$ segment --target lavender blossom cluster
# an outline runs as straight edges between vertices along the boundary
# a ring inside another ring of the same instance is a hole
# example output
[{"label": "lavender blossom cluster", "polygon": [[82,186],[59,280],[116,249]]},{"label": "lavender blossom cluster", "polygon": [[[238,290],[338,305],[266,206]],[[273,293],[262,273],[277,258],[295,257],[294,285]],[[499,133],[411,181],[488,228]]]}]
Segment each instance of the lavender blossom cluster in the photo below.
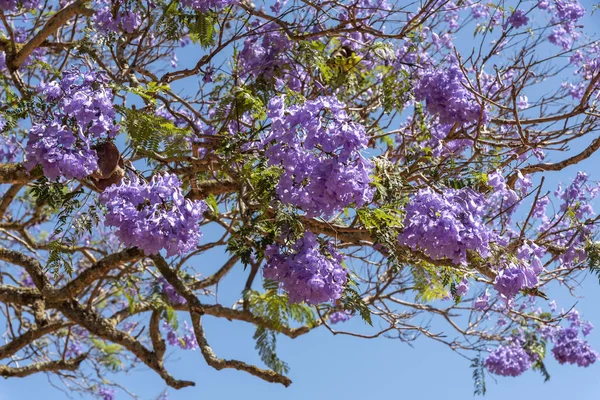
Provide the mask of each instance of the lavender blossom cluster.
[{"label": "lavender blossom cluster", "polygon": [[57,105],[57,109],[42,122],[35,123],[30,130],[26,150],[26,167],[31,170],[37,165],[41,165],[45,176],[51,179],[62,177],[69,179],[75,178],[82,179],[98,169],[98,157],[93,147],[98,142],[114,138],[118,132],[119,127],[114,123],[115,111],[112,101],[112,91],[107,86],[109,79],[105,74],[92,71],[82,72],[75,67],[65,71],[61,80],[40,84],[41,92],[48,102]]},{"label": "lavender blossom cluster", "polygon": [[546,0],[540,0],[537,7],[547,10],[552,13],[552,22],[555,26],[548,38],[550,42],[567,50],[571,47],[573,43],[580,35],[577,29],[577,22],[584,17],[586,10],[577,0],[555,0],[553,6]]},{"label": "lavender blossom cluster", "polygon": [[125,9],[121,9],[115,14],[113,11],[113,2],[109,0],[98,0],[97,4],[99,8],[94,15],[94,21],[97,31],[106,34],[113,32],[117,32],[121,31],[127,33],[132,33],[140,27],[142,22],[142,17],[139,11]]},{"label": "lavender blossom cluster", "polygon": [[198,345],[194,331],[192,326],[188,325],[186,321],[184,321],[184,331],[183,335],[178,335],[178,333],[166,320],[162,326],[167,330],[167,342],[172,346],[176,346],[184,350],[194,350],[198,348]]},{"label": "lavender blossom cluster", "polygon": [[498,347],[490,353],[484,362],[484,366],[491,372],[498,375],[515,377],[520,375],[527,370],[531,368],[532,364],[531,356],[521,347],[517,344],[514,343],[509,345],[502,345]]},{"label": "lavender blossom cluster", "polygon": [[0,0],[0,10],[4,11],[15,12],[20,8],[27,10],[31,10],[38,7],[40,3],[40,0]]},{"label": "lavender blossom cluster", "polygon": [[467,89],[468,84],[467,79],[457,62],[453,60],[448,67],[442,69],[431,67],[425,70],[417,83],[414,92],[416,100],[426,102],[425,108],[429,114],[438,116],[439,123],[444,124],[453,125],[458,122],[460,125],[476,122],[480,119],[485,123],[487,120],[487,110],[478,103],[476,96]]},{"label": "lavender blossom cluster", "polygon": [[293,205],[305,211],[308,216],[331,215],[354,203],[358,208],[372,200],[374,189],[370,187],[372,165],[360,152],[368,146],[365,128],[360,124],[353,122],[345,110],[344,104],[332,97],[320,97],[314,100],[307,101],[303,104],[286,107],[284,97],[276,97],[268,104],[268,115],[272,122],[271,131],[263,141],[263,146],[267,148],[265,154],[271,165],[282,166],[283,172],[276,189],[277,195],[282,202]]},{"label": "lavender blossom cluster", "polygon": [[292,247],[290,252],[285,252],[280,245],[269,245],[265,252],[266,264],[263,270],[264,277],[279,282],[284,290],[288,293],[288,300],[293,303],[299,303],[303,301],[311,305],[315,305],[339,299],[347,280],[347,271],[341,264],[344,257],[329,243],[322,249],[317,240],[317,236],[308,230]]},{"label": "lavender blossom cluster", "polygon": [[237,2],[236,0],[181,0],[181,4],[186,7],[189,7],[201,12],[216,11],[222,10],[224,8]]},{"label": "lavender blossom cluster", "polygon": [[576,327],[568,327],[562,328],[555,333],[552,339],[554,346],[552,353],[556,360],[561,364],[576,364],[581,367],[587,367],[595,362],[599,355],[590,347],[588,343],[579,337],[579,333]]},{"label": "lavender blossom cluster", "polygon": [[457,189],[445,189],[441,194],[427,187],[419,191],[411,200],[405,208],[404,228],[398,238],[400,244],[422,252],[433,259],[448,259],[456,263],[466,264],[467,258],[467,250],[475,251],[483,257],[490,256],[490,243],[495,237],[494,233],[484,224],[483,217],[487,210],[485,197],[469,188]]},{"label": "lavender blossom cluster", "polygon": [[157,283],[160,287],[160,290],[163,295],[165,295],[169,303],[176,305],[186,304],[187,302],[185,298],[179,294],[171,284],[167,282],[167,281],[164,277],[160,277],[157,281]]},{"label": "lavender blossom cluster", "polygon": [[115,234],[127,246],[136,246],[142,249],[147,254],[157,254],[160,250],[165,249],[168,257],[178,254],[183,254],[192,250],[198,243],[202,235],[198,226],[207,207],[203,201],[192,201],[184,198],[181,187],[181,182],[175,174],[165,174],[160,176],[155,176],[147,183],[135,178],[124,180],[118,185],[113,185],[106,189],[100,197],[100,202],[108,209],[105,224],[117,228]]}]

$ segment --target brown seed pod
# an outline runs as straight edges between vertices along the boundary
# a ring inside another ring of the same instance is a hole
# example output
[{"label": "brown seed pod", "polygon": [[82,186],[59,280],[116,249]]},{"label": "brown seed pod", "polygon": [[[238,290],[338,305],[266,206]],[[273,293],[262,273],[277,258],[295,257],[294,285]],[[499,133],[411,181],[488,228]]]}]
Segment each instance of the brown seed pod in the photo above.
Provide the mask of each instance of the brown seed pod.
[{"label": "brown seed pod", "polygon": [[98,170],[94,172],[91,176],[97,180],[109,178],[117,168],[121,157],[120,153],[117,147],[114,143],[110,142],[106,142],[98,145],[95,149],[97,153],[98,157]]}]

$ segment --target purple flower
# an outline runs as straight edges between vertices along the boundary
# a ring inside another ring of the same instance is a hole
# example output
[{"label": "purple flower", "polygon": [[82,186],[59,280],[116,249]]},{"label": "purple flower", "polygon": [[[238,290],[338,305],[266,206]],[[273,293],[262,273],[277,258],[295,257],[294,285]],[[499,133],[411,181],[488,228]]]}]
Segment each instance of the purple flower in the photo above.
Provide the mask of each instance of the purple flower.
[{"label": "purple flower", "polygon": [[592,364],[596,361],[598,354],[590,347],[588,343],[582,340],[578,336],[578,332],[576,328],[561,328],[554,336],[554,341],[555,345],[552,352],[556,360],[561,364],[569,363],[570,364],[576,364],[579,366],[586,367]]},{"label": "purple flower", "polygon": [[477,122],[481,116],[483,122],[487,121],[487,111],[482,109],[481,105],[477,101],[475,95],[465,88],[468,82],[460,67],[455,60],[450,66],[442,69],[438,68],[430,68],[425,71],[416,85],[414,93],[417,101],[425,101],[426,105],[426,110],[433,115],[437,115],[440,123],[445,124],[452,125],[456,123],[465,124]]},{"label": "purple flower", "polygon": [[100,202],[108,208],[104,225],[117,227],[115,234],[127,246],[136,246],[142,249],[147,254],[156,254],[162,249],[166,249],[168,257],[178,254],[184,254],[192,250],[197,244],[202,235],[198,226],[207,207],[203,201],[191,201],[184,198],[181,188],[181,183],[175,174],[166,174],[159,176],[154,176],[149,183],[142,182],[136,177],[128,181],[124,180],[118,185],[113,185],[106,189],[100,197]]},{"label": "purple flower", "polygon": [[185,7],[190,7],[202,12],[206,12],[210,10],[214,10],[217,11],[222,9],[229,5],[238,3],[234,0],[181,0],[181,4]]},{"label": "purple flower", "polygon": [[268,114],[272,121],[271,131],[263,141],[263,146],[267,148],[265,154],[271,165],[280,165],[283,171],[275,191],[282,202],[293,205],[305,211],[308,216],[330,216],[354,203],[355,207],[361,207],[371,201],[375,189],[370,188],[372,164],[359,153],[367,147],[366,129],[361,125],[352,121],[346,112],[344,104],[332,97],[321,97],[298,106],[285,107],[283,97],[276,97],[271,100],[268,107]]},{"label": "purple flower", "polygon": [[186,304],[186,300],[183,296],[179,295],[173,286],[167,282],[165,278],[161,276],[158,278],[157,282],[161,287],[161,291],[167,298],[170,303],[175,305]]},{"label": "purple flower", "polygon": [[507,23],[511,25],[516,29],[518,29],[523,26],[528,25],[526,24],[530,21],[526,14],[523,10],[518,9],[513,12],[513,14],[507,19]]},{"label": "purple flower", "polygon": [[103,400],[115,400],[116,394],[116,390],[105,387],[101,387],[98,392],[98,396]]},{"label": "purple flower", "polygon": [[469,288],[468,281],[466,278],[463,278],[461,282],[455,286],[455,290],[456,296],[461,297],[465,296],[468,292]]},{"label": "purple flower", "polygon": [[285,252],[280,245],[269,245],[265,252],[266,264],[263,271],[264,277],[280,282],[283,289],[287,291],[290,303],[298,303],[304,301],[311,305],[319,304],[339,299],[347,280],[347,270],[340,265],[344,257],[335,250],[331,244],[327,244],[323,251],[317,240],[317,236],[308,230],[291,248],[289,252]]},{"label": "purple flower", "polygon": [[[31,169],[38,165],[42,165],[44,175],[53,180],[60,177],[81,179],[98,170],[98,157],[93,145],[115,137],[119,128],[114,122],[115,112],[112,102],[112,92],[107,87],[108,79],[105,74],[93,71],[81,72],[76,67],[63,72],[63,79],[46,84],[42,82],[39,88],[48,101],[57,105],[58,109],[44,121],[35,123],[30,130],[26,151],[26,168]],[[65,119],[70,121],[68,126],[64,124]]]},{"label": "purple flower", "polygon": [[489,354],[484,362],[484,366],[492,373],[503,376],[510,376],[515,377],[520,375],[532,366],[532,362],[531,358],[527,352],[519,346],[513,345],[501,345]]},{"label": "purple flower", "polygon": [[588,321],[582,323],[581,328],[582,333],[584,336],[588,336],[592,331],[594,327],[592,323]]},{"label": "purple flower", "polygon": [[576,22],[585,15],[586,11],[584,7],[576,0],[555,0],[556,8],[556,14],[559,19],[564,22],[568,23],[572,23]]},{"label": "purple flower", "polygon": [[[18,156],[20,148],[19,145],[19,141],[15,135],[12,134],[8,136],[0,135],[0,163],[10,163],[15,162]],[[0,132],[5,127],[1,125],[6,121],[4,121],[1,115],[0,117]]]},{"label": "purple flower", "polygon": [[489,307],[489,299],[490,295],[488,290],[486,289],[485,293],[481,296],[477,297],[474,303],[474,308],[479,309],[477,310],[483,311],[487,310]]},{"label": "purple flower", "polygon": [[448,258],[455,263],[466,264],[467,250],[477,251],[483,258],[490,254],[490,243],[495,237],[493,233],[484,223],[483,216],[487,209],[485,200],[482,195],[468,188],[458,190],[452,189],[446,189],[440,194],[428,188],[419,191],[405,208],[404,228],[398,239],[400,244],[422,252],[431,258],[438,259]]},{"label": "purple flower", "polygon": [[494,282],[494,287],[507,301],[512,298],[521,290],[525,288],[533,288],[537,283],[537,275],[536,270],[528,266],[517,266],[511,263],[508,267],[499,271]]},{"label": "purple flower", "polygon": [[517,100],[516,104],[519,109],[525,109],[529,107],[528,97],[524,95],[520,95]]},{"label": "purple flower", "polygon": [[341,311],[336,311],[330,314],[329,316],[329,320],[331,324],[335,324],[348,321],[352,316],[352,314],[347,310],[343,310]]},{"label": "purple flower", "polygon": [[550,34],[548,38],[551,43],[561,47],[565,50],[569,50],[573,42],[573,37],[572,33],[568,32],[564,27],[559,25],[553,29],[552,33]]}]

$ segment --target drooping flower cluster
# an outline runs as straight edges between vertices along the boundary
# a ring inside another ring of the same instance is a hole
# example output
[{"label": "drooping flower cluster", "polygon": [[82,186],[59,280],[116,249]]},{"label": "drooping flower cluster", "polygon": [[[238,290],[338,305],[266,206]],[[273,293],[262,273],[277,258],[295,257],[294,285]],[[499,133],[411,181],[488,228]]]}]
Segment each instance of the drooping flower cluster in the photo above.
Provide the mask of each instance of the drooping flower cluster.
[{"label": "drooping flower cluster", "polygon": [[373,165],[359,153],[367,146],[365,127],[352,121],[344,109],[344,104],[332,97],[321,97],[296,106],[285,107],[283,96],[271,100],[268,107],[268,114],[272,122],[271,131],[263,141],[269,163],[283,167],[283,172],[276,189],[277,195],[282,202],[301,208],[309,216],[325,215],[329,216],[353,203],[359,208],[371,200],[374,192],[370,185]]},{"label": "drooping flower cluster", "polygon": [[524,11],[520,9],[516,9],[513,13],[507,20],[508,25],[509,24],[516,29],[526,25],[529,21],[528,17]]},{"label": "drooping flower cluster", "polygon": [[280,245],[269,245],[265,252],[266,264],[263,271],[264,277],[279,282],[284,290],[288,293],[289,302],[296,303],[304,301],[311,305],[319,304],[339,299],[347,280],[347,270],[340,265],[344,257],[329,243],[322,247],[317,240],[317,236],[308,230],[291,248],[289,252],[284,251]]},{"label": "drooping flower cluster", "polygon": [[154,176],[149,183],[142,182],[135,177],[119,184],[111,186],[104,191],[100,197],[100,201],[108,208],[105,224],[117,228],[116,234],[125,245],[139,247],[147,254],[156,254],[162,249],[166,249],[168,257],[189,252],[197,245],[201,235],[198,225],[206,208],[206,204],[201,201],[192,201],[185,199],[182,192],[180,180],[173,173],[159,176]]},{"label": "drooping flower cluster", "polygon": [[442,259],[446,258],[456,263],[466,263],[468,250],[474,251],[485,257],[490,254],[490,243],[496,235],[484,224],[483,216],[487,209],[484,197],[471,189],[465,188],[459,190],[453,189],[445,189],[441,194],[429,188],[419,190],[405,208],[404,228],[398,239],[400,244],[422,252],[433,259]]},{"label": "drooping flower cluster", "polygon": [[425,70],[421,76],[415,88],[414,92],[416,100],[426,102],[426,110],[433,115],[437,115],[440,123],[452,125],[456,123],[465,124],[477,122],[481,118],[484,123],[487,119],[487,111],[476,101],[476,96],[465,87],[468,83],[467,79],[455,60],[447,67],[442,69],[431,67]]},{"label": "drooping flower cluster", "polygon": [[554,347],[552,353],[557,361],[561,364],[569,363],[570,364],[576,364],[582,367],[587,367],[595,362],[599,355],[590,347],[588,343],[579,337],[577,328],[573,327],[569,327],[567,328],[562,328],[553,336]]},{"label": "drooping flower cluster", "polygon": [[576,0],[555,0],[555,5],[546,7],[549,11],[553,12],[552,22],[556,25],[552,31],[548,38],[550,42],[561,47],[566,50],[568,50],[576,39],[581,35],[577,30],[576,24],[585,14],[585,8]]},{"label": "drooping flower cluster", "polygon": [[97,30],[102,33],[106,34],[112,32],[117,32],[121,31],[127,33],[132,33],[139,28],[142,22],[142,17],[140,12],[121,8],[116,14],[113,11],[113,3],[109,0],[99,0],[97,1],[99,8],[95,13],[93,18]]},{"label": "drooping flower cluster", "polygon": [[38,7],[40,3],[40,0],[0,0],[0,10],[5,11],[14,12],[21,8],[27,10],[31,10]]},{"label": "drooping flower cluster", "polygon": [[25,166],[30,169],[39,164],[48,178],[55,179],[62,176],[67,179],[76,178],[80,179],[94,172],[98,167],[98,156],[92,146],[100,141],[113,138],[118,133],[118,126],[114,124],[115,110],[112,103],[112,92],[107,86],[108,78],[102,73],[92,71],[80,72],[76,67],[64,72],[62,80],[40,85],[41,92],[49,102],[57,104],[57,109],[42,122],[34,124],[30,130],[26,151],[27,160]]},{"label": "drooping flower cluster", "polygon": [[167,331],[167,341],[171,346],[175,346],[179,347],[184,350],[194,350],[198,348],[198,344],[196,338],[193,327],[188,325],[187,321],[184,321],[184,332],[182,336],[179,336],[176,330],[165,320],[163,326]]},{"label": "drooping flower cluster", "polygon": [[186,300],[183,296],[179,295],[173,286],[169,283],[167,281],[164,277],[160,277],[156,283],[160,285],[161,293],[165,295],[170,303],[175,305],[186,304]]},{"label": "drooping flower cluster", "polygon": [[[0,135],[0,163],[9,163],[13,162],[17,159],[19,152],[19,141],[15,135],[4,136],[6,135]],[[0,132],[2,129],[2,118],[0,115]]]},{"label": "drooping flower cluster", "polygon": [[103,400],[115,400],[116,394],[116,390],[105,387],[101,387],[98,392],[98,396]]},{"label": "drooping flower cluster", "polygon": [[535,256],[533,262],[530,264],[523,262],[518,265],[510,263],[508,267],[500,270],[496,276],[494,283],[494,287],[507,301],[513,298],[521,290],[525,288],[533,288],[538,282],[537,276],[542,272],[543,267],[540,260]]},{"label": "drooping flower cluster", "polygon": [[211,10],[218,11],[228,6],[236,3],[236,0],[181,0],[181,4],[186,7],[190,7],[198,11],[207,12]]},{"label": "drooping flower cluster", "polygon": [[531,367],[532,363],[530,355],[522,348],[516,344],[512,344],[508,345],[502,345],[498,347],[490,353],[484,362],[484,366],[492,373],[503,376],[510,376],[515,377],[520,375]]},{"label": "drooping flower cluster", "polygon": [[330,314],[329,318],[329,322],[332,324],[336,324],[341,322],[345,322],[349,320],[352,316],[352,314],[347,310],[343,310],[341,311],[336,311]]}]

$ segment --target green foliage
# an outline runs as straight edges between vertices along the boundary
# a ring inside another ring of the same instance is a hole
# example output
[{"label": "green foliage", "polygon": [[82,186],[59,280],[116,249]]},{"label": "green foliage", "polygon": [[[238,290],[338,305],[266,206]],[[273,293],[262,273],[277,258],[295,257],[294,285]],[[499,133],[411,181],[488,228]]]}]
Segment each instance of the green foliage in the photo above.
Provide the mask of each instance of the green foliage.
[{"label": "green foliage", "polygon": [[258,326],[253,336],[256,341],[255,349],[257,349],[260,357],[263,362],[276,373],[281,374],[286,374],[289,372],[289,368],[288,364],[279,358],[276,353],[276,342],[277,334],[275,331]]},{"label": "green foliage", "polygon": [[449,178],[444,180],[444,183],[447,187],[455,189],[471,188],[477,191],[484,192],[489,191],[489,188],[487,184],[488,180],[487,174],[483,172],[473,171],[469,171],[464,174],[459,178]]},{"label": "green foliage", "polygon": [[189,30],[190,37],[193,42],[200,45],[205,48],[209,47],[214,43],[215,25],[216,18],[209,14],[198,13],[194,18],[187,21],[187,26]]},{"label": "green foliage", "polygon": [[207,48],[214,44],[214,38],[217,31],[215,27],[217,20],[216,16],[211,13],[203,13],[199,12],[193,13],[184,12],[178,6],[178,2],[169,2],[163,9],[163,14],[157,24],[159,30],[163,31],[169,40],[178,40],[187,33],[189,33],[191,40],[195,43]]},{"label": "green foliage", "polygon": [[544,361],[546,354],[546,342],[533,332],[526,332],[526,339],[523,345],[523,349],[535,360],[532,366],[532,369],[541,373],[544,378],[544,381],[547,381],[551,378],[545,366]]},{"label": "green foliage", "polygon": [[99,211],[95,205],[88,205],[86,211],[82,212],[91,194],[86,193],[81,189],[74,191],[69,191],[68,186],[62,183],[50,182],[46,177],[42,177],[34,183],[30,193],[36,200],[37,206],[48,205],[53,213],[58,211],[56,224],[52,235],[55,239],[48,244],[49,253],[46,268],[57,276],[62,269],[71,276],[73,269],[70,248],[76,245],[80,237],[86,233],[92,233],[92,229],[99,223]]},{"label": "green foliage", "polygon": [[189,131],[177,127],[170,121],[156,115],[123,107],[117,108],[123,117],[122,124],[130,138],[133,146],[137,149],[142,149],[148,152],[158,153],[162,152],[168,156],[172,156],[184,154],[189,147],[183,139],[189,135]]},{"label": "green foliage", "polygon": [[349,275],[347,283],[341,298],[340,303],[343,309],[353,312],[357,312],[365,322],[372,326],[371,313],[368,306],[358,292],[358,287],[355,280]]},{"label": "green foliage", "polygon": [[404,106],[409,99],[412,85],[408,71],[401,71],[397,73],[393,73],[393,67],[379,67],[379,68],[384,76],[381,88],[381,101],[384,112],[389,113],[395,110],[399,112],[402,112]]},{"label": "green foliage", "polygon": [[480,395],[482,396],[486,394],[485,370],[484,368],[483,359],[479,356],[475,357],[477,358],[472,359],[472,362],[470,366],[473,370],[472,376],[474,384],[474,395]]},{"label": "green foliage", "polygon": [[263,210],[267,209],[271,203],[273,198],[276,198],[275,193],[276,186],[279,181],[282,171],[281,167],[275,166],[269,166],[262,162],[254,164],[250,163],[244,164],[244,175],[248,177],[252,190],[250,194],[250,199],[257,202],[261,205]]},{"label": "green foliage", "polygon": [[105,342],[105,341],[94,338],[90,340],[99,351],[101,355],[98,360],[104,366],[108,369],[114,372],[118,372],[123,368],[123,363],[119,357],[120,353],[123,351],[123,347],[117,344],[110,344]]},{"label": "green foliage", "polygon": [[416,299],[423,302],[427,303],[444,298],[448,293],[447,287],[452,285],[454,281],[458,281],[459,277],[453,269],[449,267],[442,267],[429,264],[423,262],[418,265],[411,265],[411,271],[413,276],[415,289],[417,290]]},{"label": "green foliage", "polygon": [[589,241],[586,246],[586,252],[587,258],[588,268],[591,273],[597,277],[599,283],[600,285],[600,242],[593,242]]},{"label": "green foliage", "polygon": [[312,309],[307,304],[290,304],[286,294],[278,294],[278,283],[270,280],[265,280],[263,284],[265,292],[261,293],[253,290],[244,291],[244,300],[247,305],[249,311],[253,314],[269,323],[270,327],[258,326],[253,337],[256,341],[255,347],[258,351],[262,361],[270,368],[276,372],[282,374],[288,373],[289,369],[288,365],[277,357],[276,350],[276,338],[278,331],[285,327],[289,327],[290,322],[294,322],[311,326],[315,323],[315,317]]}]

